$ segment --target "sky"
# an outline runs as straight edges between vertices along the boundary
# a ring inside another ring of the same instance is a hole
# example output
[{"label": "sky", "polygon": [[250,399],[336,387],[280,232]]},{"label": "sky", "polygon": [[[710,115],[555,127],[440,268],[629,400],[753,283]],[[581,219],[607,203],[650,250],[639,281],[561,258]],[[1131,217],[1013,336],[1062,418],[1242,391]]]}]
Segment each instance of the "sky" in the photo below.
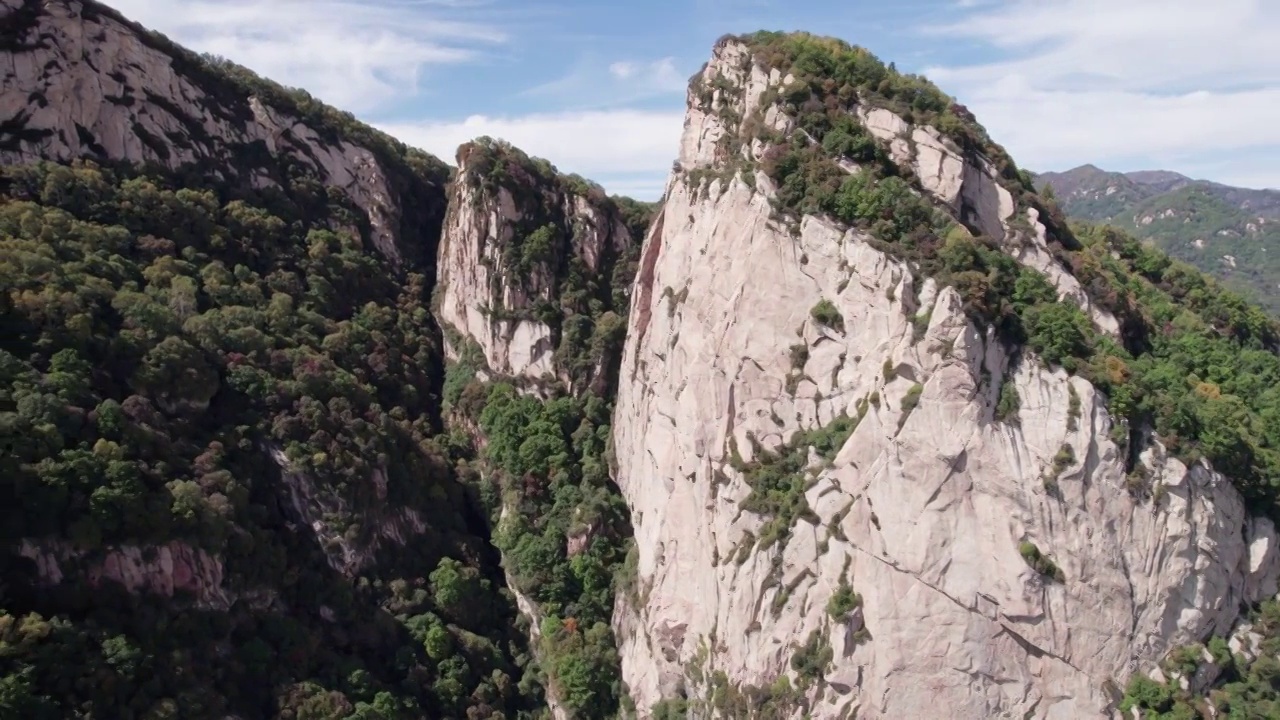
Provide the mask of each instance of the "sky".
[{"label": "sky", "polygon": [[286,85],[299,87],[452,164],[458,144],[481,135],[504,138],[531,154],[600,182],[608,191],[650,200],[659,198],[681,134],[687,80],[705,63],[718,36],[762,29],[807,31],[839,37],[867,48],[902,71],[923,73],[975,113],[994,139],[1008,149],[1020,166],[1038,172],[1065,170],[1088,162],[1110,170],[1165,169],[1237,186],[1280,187],[1280,0],[626,0],[105,0],[127,16],[196,50],[226,57]]}]

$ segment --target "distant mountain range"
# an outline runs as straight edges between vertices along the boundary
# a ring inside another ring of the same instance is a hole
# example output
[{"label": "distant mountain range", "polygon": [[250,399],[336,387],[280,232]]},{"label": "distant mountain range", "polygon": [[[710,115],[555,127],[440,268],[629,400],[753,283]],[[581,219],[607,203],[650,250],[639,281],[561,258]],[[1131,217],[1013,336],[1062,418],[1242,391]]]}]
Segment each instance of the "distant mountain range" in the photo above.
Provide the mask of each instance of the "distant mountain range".
[{"label": "distant mountain range", "polygon": [[1170,254],[1222,279],[1227,285],[1268,308],[1272,312],[1280,315],[1280,191],[1247,189],[1193,179],[1171,171],[1110,172],[1088,164],[1065,172],[1050,172],[1034,175],[1037,188],[1049,187],[1070,218],[1114,224],[1137,233]]}]

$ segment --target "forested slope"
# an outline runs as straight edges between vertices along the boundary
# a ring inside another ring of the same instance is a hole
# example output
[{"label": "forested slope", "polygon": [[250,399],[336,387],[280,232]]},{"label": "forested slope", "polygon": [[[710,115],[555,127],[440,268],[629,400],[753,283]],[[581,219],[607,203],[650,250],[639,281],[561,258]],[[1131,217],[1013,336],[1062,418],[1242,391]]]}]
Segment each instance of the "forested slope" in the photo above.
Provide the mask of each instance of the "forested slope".
[{"label": "forested slope", "polygon": [[1034,177],[1037,187],[1049,187],[1070,218],[1081,221],[1112,224],[1150,242],[1164,252],[1222,280],[1229,287],[1274,313],[1280,310],[1280,191],[1238,188],[1205,181],[1197,181],[1175,173],[1159,171],[1126,173],[1106,172],[1090,165],[1059,173],[1045,173]]},{"label": "forested slope", "polygon": [[[2,126],[0,188],[0,375],[3,529],[0,715],[7,717],[531,717],[546,711],[484,516],[455,472],[440,415],[444,360],[430,302],[449,168],[297,92],[278,87],[224,61],[197,57],[93,4],[5,1],[4,97],[28,99]],[[117,93],[100,106],[73,101],[78,86]]]}]

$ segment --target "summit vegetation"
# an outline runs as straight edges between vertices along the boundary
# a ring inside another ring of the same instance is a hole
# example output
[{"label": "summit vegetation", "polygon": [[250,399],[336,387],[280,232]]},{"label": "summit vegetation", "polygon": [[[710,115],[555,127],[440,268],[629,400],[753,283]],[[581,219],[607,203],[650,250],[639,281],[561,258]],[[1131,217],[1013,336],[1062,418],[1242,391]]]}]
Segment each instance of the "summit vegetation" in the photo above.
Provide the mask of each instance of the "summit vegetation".
[{"label": "summit vegetation", "polygon": [[[1117,424],[1114,437],[1126,454],[1132,492],[1158,502],[1159,488],[1152,488],[1137,463],[1138,456],[1155,438],[1187,464],[1207,461],[1233,481],[1254,513],[1280,518],[1280,325],[1241,295],[1116,226],[1070,224],[1055,199],[1035,194],[1033,182],[962,108],[922,77],[900,74],[865,50],[837,40],[804,34],[759,33],[735,38],[751,47],[755,63],[795,78],[774,98],[797,122],[790,137],[765,129],[762,117],[743,118],[754,137],[725,139],[724,155],[742,175],[761,169],[778,188],[774,207],[782,220],[812,213],[868,232],[878,248],[911,264],[919,274],[957,288],[973,321],[994,328],[1003,342],[1087,379],[1104,394]],[[986,158],[997,171],[997,179],[1016,199],[1018,216],[1033,208],[1046,226],[1050,252],[1080,283],[1092,301],[1119,321],[1119,336],[1104,335],[1076,305],[1062,302],[1044,275],[1017,264],[1007,252],[1007,243],[1027,241],[1015,234],[1000,243],[931,202],[910,169],[897,166],[849,112],[852,102],[888,108],[913,123],[933,125],[966,156]],[[1264,717],[1275,708],[1277,690],[1265,659],[1233,667],[1232,684],[1214,696],[1229,702],[1233,717]],[[1182,690],[1162,689],[1158,708],[1134,695],[1147,687],[1137,680],[1129,705],[1182,713],[1200,706]],[[741,146],[757,139],[769,146],[758,165],[741,159]],[[852,176],[840,167],[841,161],[854,161],[862,169]],[[1273,625],[1264,625],[1269,643],[1275,636]],[[735,92],[721,83],[711,83],[723,92]]]},{"label": "summit vegetation", "polygon": [[[1055,201],[1034,194],[1030,180],[964,111],[923,78],[898,73],[864,50],[836,40],[801,34],[760,33],[738,38],[752,48],[756,63],[795,77],[776,99],[796,120],[797,130],[787,138],[748,120],[768,147],[758,167],[779,187],[775,203],[781,217],[815,214],[867,231],[881,249],[910,263],[921,274],[957,288],[972,319],[996,328],[1004,342],[1033,351],[1046,362],[1085,377],[1108,396],[1111,410],[1129,434],[1124,443],[1135,456],[1152,432],[1173,452],[1191,463],[1203,458],[1234,480],[1256,513],[1274,513],[1280,478],[1280,355],[1280,328],[1264,312],[1190,266],[1170,258],[1119,229],[1107,226],[1070,226]],[[998,180],[1015,196],[1020,212],[1035,208],[1047,226],[1052,255],[1079,281],[1096,304],[1116,316],[1121,328],[1118,338],[1102,334],[1077,306],[1059,302],[1050,282],[1038,272],[1018,265],[997,241],[960,222],[929,200],[908,168],[898,167],[847,110],[853,101],[895,109],[919,124],[934,123],[966,153],[982,155],[999,170]],[[854,160],[863,170],[852,175],[839,168],[839,160]]]}]

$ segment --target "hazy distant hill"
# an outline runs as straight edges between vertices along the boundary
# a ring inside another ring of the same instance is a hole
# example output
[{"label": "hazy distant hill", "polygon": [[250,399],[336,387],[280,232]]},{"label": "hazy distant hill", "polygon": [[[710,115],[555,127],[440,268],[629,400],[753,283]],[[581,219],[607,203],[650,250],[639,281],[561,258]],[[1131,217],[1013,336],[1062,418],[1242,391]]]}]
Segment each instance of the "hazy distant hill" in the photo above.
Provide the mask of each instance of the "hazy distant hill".
[{"label": "hazy distant hill", "polygon": [[1066,212],[1074,218],[1123,226],[1150,240],[1171,255],[1224,279],[1232,287],[1251,296],[1274,312],[1280,312],[1280,191],[1245,189],[1190,178],[1170,171],[1108,172],[1089,164],[1062,173],[1045,173],[1035,176],[1037,187],[1050,186]]}]

